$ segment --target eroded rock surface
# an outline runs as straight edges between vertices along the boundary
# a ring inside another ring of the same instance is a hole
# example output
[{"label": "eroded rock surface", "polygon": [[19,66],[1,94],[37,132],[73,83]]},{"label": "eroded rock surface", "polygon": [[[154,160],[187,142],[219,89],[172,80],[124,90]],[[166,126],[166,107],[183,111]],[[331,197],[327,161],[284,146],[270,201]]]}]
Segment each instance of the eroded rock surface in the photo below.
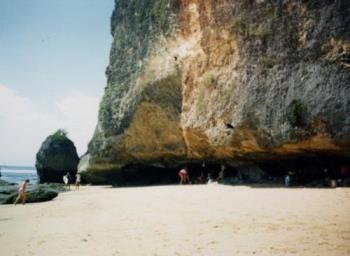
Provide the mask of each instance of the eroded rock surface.
[{"label": "eroded rock surface", "polygon": [[125,167],[132,164],[170,168],[188,162],[212,161],[229,163],[238,160],[260,161],[297,156],[328,154],[349,156],[350,152],[350,15],[350,2],[345,0],[325,1],[304,1],[224,0],[149,0],[141,1],[117,0],[111,20],[113,40],[110,56],[110,63],[106,71],[108,82],[100,108],[97,127],[86,154],[81,161],[80,170],[88,180],[103,182],[113,177]]}]

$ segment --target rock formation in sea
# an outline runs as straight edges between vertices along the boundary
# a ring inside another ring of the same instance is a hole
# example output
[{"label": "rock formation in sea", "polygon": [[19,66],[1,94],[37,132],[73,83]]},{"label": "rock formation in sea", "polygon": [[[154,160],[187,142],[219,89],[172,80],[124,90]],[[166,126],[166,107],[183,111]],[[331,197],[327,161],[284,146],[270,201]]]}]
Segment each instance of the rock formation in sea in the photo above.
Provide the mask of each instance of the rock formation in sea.
[{"label": "rock formation in sea", "polygon": [[68,171],[73,179],[77,171],[77,167],[79,162],[79,158],[75,147],[73,142],[68,138],[63,130],[58,130],[53,134],[47,137],[45,141],[42,144],[36,156],[36,167],[39,178],[40,183],[49,182],[56,182],[60,183],[63,182],[62,178]]},{"label": "rock formation in sea", "polygon": [[256,0],[149,0],[140,1],[117,0],[111,20],[111,31],[114,38],[110,54],[110,62],[106,70],[107,84],[100,106],[97,127],[86,154],[81,160],[79,169],[87,180],[94,183],[103,183],[137,176],[137,178],[166,176],[185,163],[198,164],[202,162],[223,163],[229,166],[254,165],[272,160],[295,159],[299,157],[350,156],[350,2],[346,0],[323,1],[305,0],[298,1]]}]

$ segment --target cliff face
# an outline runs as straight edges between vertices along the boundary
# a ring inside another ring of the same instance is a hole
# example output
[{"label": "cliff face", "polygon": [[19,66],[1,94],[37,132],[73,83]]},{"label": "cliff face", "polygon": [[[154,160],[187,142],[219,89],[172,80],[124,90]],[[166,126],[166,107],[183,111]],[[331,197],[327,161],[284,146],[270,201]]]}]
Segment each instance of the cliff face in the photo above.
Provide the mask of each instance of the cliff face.
[{"label": "cliff face", "polygon": [[230,0],[117,0],[111,23],[114,39],[111,50],[110,63],[106,71],[108,82],[100,107],[98,125],[87,152],[79,165],[88,180],[101,182],[131,165],[138,165],[162,167],[174,167],[187,161],[199,162],[205,160],[230,163],[239,160],[259,161],[303,155],[334,154],[350,155],[350,2],[345,0],[325,1],[302,0],[298,1]]}]

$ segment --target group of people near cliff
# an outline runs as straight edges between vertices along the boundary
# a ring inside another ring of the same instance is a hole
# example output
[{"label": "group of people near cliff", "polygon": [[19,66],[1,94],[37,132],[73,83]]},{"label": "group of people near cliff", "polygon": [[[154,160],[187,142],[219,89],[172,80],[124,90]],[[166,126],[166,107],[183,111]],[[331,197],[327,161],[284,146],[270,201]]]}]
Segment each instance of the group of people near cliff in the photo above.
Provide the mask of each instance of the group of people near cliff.
[{"label": "group of people near cliff", "polygon": [[[349,171],[348,166],[342,164],[336,174],[334,170],[330,171],[326,167],[323,172],[324,176],[324,186],[329,187],[335,187],[345,185],[344,181],[349,178]],[[225,166],[221,164],[221,168],[215,181],[209,171],[206,176],[204,171],[201,171],[200,175],[194,180],[194,183],[199,184],[208,184],[219,181],[223,179],[225,170]],[[20,184],[18,191],[18,195],[14,203],[15,205],[19,202],[25,205],[27,197],[26,192],[27,186],[30,181],[27,179]],[[284,178],[284,182],[285,186],[289,186],[294,185],[298,183],[298,172],[294,171],[288,171]],[[192,183],[190,179],[189,172],[187,166],[186,166],[177,173],[180,179],[180,184],[184,185]],[[72,177],[68,171],[63,177],[63,181],[67,190],[70,190],[70,186],[73,182]],[[81,181],[81,176],[78,172],[75,177],[75,184],[76,190],[79,190],[80,185]],[[202,165],[203,169],[205,166],[205,162]]]},{"label": "group of people near cliff", "polygon": [[[301,170],[297,169],[286,172],[283,182],[286,187],[305,184],[314,184],[314,186],[321,186],[334,188],[340,186],[350,186],[350,175],[349,168],[347,164],[338,164],[340,165],[335,165],[331,168],[318,169],[308,170],[307,169]],[[225,165],[221,164],[221,167],[216,167],[215,172],[213,167],[207,169],[204,162],[201,167],[197,167],[196,166],[197,171],[201,168],[200,175],[198,175],[199,172],[194,171],[191,169],[192,176],[197,172],[198,177],[190,179],[189,170],[188,166],[186,166],[178,172],[179,180],[179,184],[209,184],[215,182],[219,182],[224,180],[224,176],[229,178]],[[270,181],[274,178],[266,174],[266,180],[260,180],[263,181]],[[277,177],[275,181],[279,182]]]},{"label": "group of people near cliff", "polygon": [[[206,176],[204,171],[201,171],[200,175],[194,180],[194,183],[197,184],[208,184],[222,180],[223,176],[224,176],[225,166],[223,165],[221,165],[221,169],[218,175],[217,179],[213,179],[212,175],[209,171]],[[191,184],[191,181],[189,176],[188,167],[186,166],[178,172],[178,175],[180,179],[180,184],[184,185],[185,184]],[[205,168],[205,164],[203,161],[202,168]]]},{"label": "group of people near cliff", "polygon": [[[27,186],[31,180],[27,179],[20,184],[18,191],[18,195],[16,199],[15,200],[14,205],[16,205],[20,202],[23,204],[25,204],[27,199],[27,192],[26,194]],[[63,180],[66,189],[70,190],[70,184],[72,183],[72,179],[70,173],[68,172],[63,176]],[[77,172],[75,182],[76,190],[79,190],[81,181],[81,175],[78,173]]]},{"label": "group of people near cliff", "polygon": [[[69,172],[67,172],[66,175],[63,176],[63,181],[65,185],[65,188],[69,190],[70,190],[70,185],[72,182],[73,181],[71,176]],[[76,190],[79,190],[81,181],[81,176],[78,172],[75,177],[76,177],[75,182],[75,186]]]},{"label": "group of people near cliff", "polygon": [[[335,168],[324,168],[323,171],[322,175],[323,183],[324,187],[329,187],[334,188],[338,186],[342,186],[347,185],[345,180],[349,179],[349,170],[347,165],[340,165],[339,167]],[[300,175],[301,174],[296,171],[288,171],[285,176],[284,179],[284,183],[287,187],[292,185],[296,185],[300,183]]]}]

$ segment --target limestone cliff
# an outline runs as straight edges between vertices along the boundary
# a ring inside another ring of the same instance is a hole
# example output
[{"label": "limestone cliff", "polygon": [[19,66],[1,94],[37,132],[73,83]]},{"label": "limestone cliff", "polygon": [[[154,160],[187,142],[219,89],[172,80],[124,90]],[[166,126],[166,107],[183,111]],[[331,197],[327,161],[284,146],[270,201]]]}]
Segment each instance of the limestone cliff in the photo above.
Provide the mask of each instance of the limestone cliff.
[{"label": "limestone cliff", "polygon": [[238,161],[259,161],[302,155],[335,154],[350,156],[350,2],[346,0],[325,1],[303,0],[297,1],[255,0],[117,0],[111,21],[113,40],[110,56],[110,63],[106,71],[108,82],[101,102],[97,127],[86,154],[81,161],[80,170],[88,181],[103,182],[111,178],[119,179],[123,170],[133,165],[164,167],[175,167],[184,162],[216,161],[228,163]]}]

